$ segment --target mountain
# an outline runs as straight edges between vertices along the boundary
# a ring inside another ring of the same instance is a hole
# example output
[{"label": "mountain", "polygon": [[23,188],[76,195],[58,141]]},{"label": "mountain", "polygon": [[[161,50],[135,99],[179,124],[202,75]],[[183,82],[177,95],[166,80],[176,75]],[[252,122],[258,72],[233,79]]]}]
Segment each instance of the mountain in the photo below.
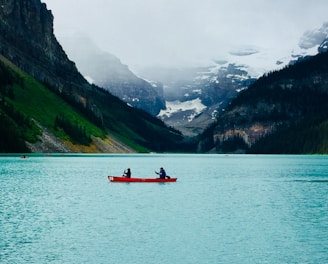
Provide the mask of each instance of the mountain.
[{"label": "mountain", "polygon": [[205,128],[211,124],[215,119],[217,113],[227,105],[241,90],[246,89],[248,85],[255,81],[255,78],[251,77],[243,65],[239,65],[222,61],[218,61],[209,67],[181,68],[176,69],[160,68],[155,67],[141,71],[141,75],[147,75],[147,78],[157,81],[164,84],[164,97],[166,101],[166,109],[163,109],[158,115],[165,123],[177,129],[187,136],[193,137],[203,132]]},{"label": "mountain", "polygon": [[121,143],[112,136],[107,134],[104,130],[81,113],[81,109],[72,106],[55,93],[40,83],[34,78],[21,70],[1,55],[0,56],[0,152],[104,152],[135,152],[135,150],[126,144]]},{"label": "mountain", "polygon": [[76,63],[78,68],[85,77],[90,82],[102,87],[132,106],[146,111],[155,116],[163,109],[165,108],[165,102],[163,96],[163,90],[161,86],[150,83],[138,77],[130,71],[127,65],[122,64],[120,60],[115,56],[107,52],[102,51],[92,40],[80,34],[69,37],[63,37],[60,40],[70,58]]},{"label": "mountain", "polygon": [[261,153],[328,153],[328,52],[323,52],[314,56],[304,58],[279,70],[264,75],[246,89],[240,92],[238,96],[232,100],[228,107],[218,115],[216,123],[210,127],[202,134],[199,146],[200,151],[224,152]]},{"label": "mountain", "polygon": [[204,129],[214,122],[216,115],[222,111],[230,101],[257,79],[268,72],[279,70],[302,59],[312,56],[327,49],[328,29],[328,23],[324,23],[321,27],[307,31],[301,36],[297,47],[288,52],[283,56],[276,54],[273,49],[268,50],[253,46],[238,46],[238,42],[223,59],[213,61],[212,65],[200,67],[180,68],[147,68],[140,70],[138,74],[145,77],[147,79],[161,82],[164,86],[164,97],[166,101],[166,109],[162,110],[158,116],[167,124],[176,128],[186,135],[191,136],[195,136],[204,131]]},{"label": "mountain", "polygon": [[[1,138],[2,151],[20,151],[24,150],[35,151],[33,147],[41,140],[52,140],[46,136],[48,132],[56,139],[63,141],[66,149],[62,151],[83,151],[85,146],[88,152],[105,152],[109,150],[106,146],[111,146],[113,139],[117,145],[128,146],[120,150],[129,149],[135,151],[178,151],[184,148],[184,138],[176,130],[169,128],[160,120],[141,110],[131,107],[104,89],[87,82],[77,69],[74,62],[69,59],[53,33],[53,15],[40,0],[8,0],[0,2],[0,52],[3,63],[2,67],[3,81],[1,87],[1,117],[4,122],[1,127],[1,132],[22,142],[19,148],[8,148],[9,141]],[[102,147],[92,148],[98,141],[102,141]],[[53,106],[51,102],[57,102]],[[20,127],[22,121],[22,131]]]},{"label": "mountain", "polygon": [[68,59],[64,51],[57,41],[53,33],[53,14],[46,9],[46,5],[37,0],[26,0],[18,1],[10,0],[8,1],[1,1],[0,16],[1,16],[0,31],[0,51],[5,57],[12,61],[25,71],[36,77],[40,81],[45,82],[67,94],[76,87],[85,86],[86,82],[77,70],[74,63]]}]

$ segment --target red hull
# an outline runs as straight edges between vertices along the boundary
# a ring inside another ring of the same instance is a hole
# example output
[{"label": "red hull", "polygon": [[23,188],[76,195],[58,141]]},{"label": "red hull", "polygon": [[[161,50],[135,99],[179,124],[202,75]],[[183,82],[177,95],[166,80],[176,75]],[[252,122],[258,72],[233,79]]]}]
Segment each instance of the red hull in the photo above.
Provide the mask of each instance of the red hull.
[{"label": "red hull", "polygon": [[177,178],[164,179],[154,178],[129,178],[118,176],[108,176],[109,181],[112,182],[176,182],[177,180]]}]

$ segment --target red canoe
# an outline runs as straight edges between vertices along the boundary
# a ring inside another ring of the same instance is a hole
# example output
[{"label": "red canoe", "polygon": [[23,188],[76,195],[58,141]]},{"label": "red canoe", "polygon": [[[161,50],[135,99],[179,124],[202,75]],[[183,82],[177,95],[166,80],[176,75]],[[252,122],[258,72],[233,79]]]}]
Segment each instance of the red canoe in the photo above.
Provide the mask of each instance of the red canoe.
[{"label": "red canoe", "polygon": [[112,182],[176,182],[177,180],[177,178],[162,179],[158,178],[130,178],[118,176],[108,176],[109,181]]}]

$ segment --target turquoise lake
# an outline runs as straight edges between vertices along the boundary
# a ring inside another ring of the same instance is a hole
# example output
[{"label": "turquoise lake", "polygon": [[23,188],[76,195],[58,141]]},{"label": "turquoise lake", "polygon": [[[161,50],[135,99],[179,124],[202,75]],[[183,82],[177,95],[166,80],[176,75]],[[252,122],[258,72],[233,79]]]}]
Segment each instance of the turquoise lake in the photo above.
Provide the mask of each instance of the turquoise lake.
[{"label": "turquoise lake", "polygon": [[[30,156],[27,160],[12,156],[0,156],[0,263],[97,263],[130,264],[247,263],[328,263],[328,156],[248,155],[184,155],[140,154],[129,155]],[[155,173],[163,165],[168,175],[179,178],[176,183],[109,183],[107,175],[122,175],[124,169],[130,167],[134,177],[156,177]]]}]

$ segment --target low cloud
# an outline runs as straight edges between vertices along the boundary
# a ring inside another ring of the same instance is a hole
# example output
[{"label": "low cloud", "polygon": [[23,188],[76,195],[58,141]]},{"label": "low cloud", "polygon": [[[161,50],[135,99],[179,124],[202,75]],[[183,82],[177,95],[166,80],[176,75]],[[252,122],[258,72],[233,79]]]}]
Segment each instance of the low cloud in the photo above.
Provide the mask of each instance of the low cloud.
[{"label": "low cloud", "polygon": [[259,49],[255,47],[243,46],[245,47],[242,47],[236,48],[230,51],[229,50],[229,54],[236,56],[247,56],[252,55],[258,53],[259,53]]},{"label": "low cloud", "polygon": [[[266,50],[273,56],[283,57],[298,45],[299,39],[305,30],[317,27],[327,20],[328,0],[311,1],[307,0],[288,1],[282,0],[219,0],[111,0],[95,0],[91,1],[71,0],[67,1],[51,0],[43,0],[53,12],[56,36],[60,39],[63,35],[69,36],[76,32],[86,33],[102,49],[117,56],[122,62],[132,68],[159,65],[168,66],[189,65],[202,65],[211,61],[233,56],[246,57]],[[316,32],[308,31],[301,42],[301,47],[309,47],[316,44],[326,36],[325,28],[320,28]]]},{"label": "low cloud", "polygon": [[321,27],[313,30],[309,30],[304,33],[301,38],[299,42],[299,47],[303,49],[309,49],[321,44],[327,37],[328,39],[328,22],[325,22]]}]

